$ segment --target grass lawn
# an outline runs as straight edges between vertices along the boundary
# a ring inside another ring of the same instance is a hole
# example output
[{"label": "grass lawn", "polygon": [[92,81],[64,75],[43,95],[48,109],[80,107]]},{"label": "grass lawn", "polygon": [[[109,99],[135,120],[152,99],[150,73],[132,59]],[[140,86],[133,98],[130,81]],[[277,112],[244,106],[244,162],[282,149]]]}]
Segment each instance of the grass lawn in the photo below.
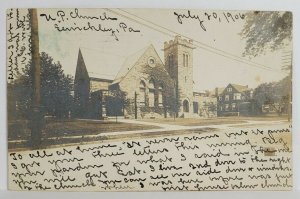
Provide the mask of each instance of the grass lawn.
[{"label": "grass lawn", "polygon": [[[97,142],[102,140],[125,139],[147,137],[153,137],[165,135],[172,135],[190,133],[194,132],[198,130],[190,130],[168,131],[160,132],[140,133],[132,135],[111,135],[101,136],[101,133],[136,130],[153,129],[159,129],[160,127],[154,125],[134,124],[110,121],[66,120],[46,120],[45,126],[42,137],[42,144],[41,148],[48,148],[57,145],[72,145],[93,142]],[[172,118],[152,119],[142,120],[157,123],[170,124],[188,126],[203,126],[223,124],[238,124],[236,123],[244,124],[248,121],[266,121],[287,120],[287,117],[280,117],[223,117],[203,119],[185,118],[176,118],[175,120]],[[8,121],[8,149],[21,149],[19,148],[29,149],[30,131],[28,128],[28,121],[22,120],[17,121]],[[212,129],[207,126],[204,131],[211,131]],[[96,137],[91,137],[91,135],[99,135]],[[205,129],[200,129],[199,133],[203,131]]]},{"label": "grass lawn", "polygon": [[[91,135],[95,135],[100,134],[106,132],[127,131],[134,130],[153,129],[157,129],[160,127],[148,125],[131,124],[111,121],[93,121],[71,120],[66,120],[62,121],[54,120],[48,120],[46,122],[42,137],[43,137],[43,146],[45,143],[45,146],[57,144],[63,144],[68,140],[70,136],[79,136],[83,137],[77,139],[81,139],[79,142],[85,141],[84,136]],[[8,146],[9,149],[24,147],[28,146],[28,141],[30,138],[30,131],[28,127],[28,121],[23,120],[21,121],[8,122],[8,141],[21,141],[19,142],[9,143]],[[77,142],[79,140],[73,140]]]},{"label": "grass lawn", "polygon": [[270,121],[287,120],[287,116],[278,116],[258,117],[245,117],[242,116],[238,117],[226,117],[206,118],[176,118],[174,121],[174,118],[170,118],[152,119],[145,119],[141,121],[146,121],[150,122],[159,123],[169,124],[187,126],[202,126],[211,125],[226,124],[230,124],[245,123],[248,121]]},{"label": "grass lawn", "polygon": [[156,129],[160,127],[148,125],[133,124],[117,122],[117,123],[113,121],[88,121],[76,120],[78,121],[71,120],[73,121],[56,122],[52,122],[47,125],[46,126],[45,133],[44,133],[46,137],[70,136],[76,136],[93,135],[106,132],[127,131],[135,130],[152,129]]}]

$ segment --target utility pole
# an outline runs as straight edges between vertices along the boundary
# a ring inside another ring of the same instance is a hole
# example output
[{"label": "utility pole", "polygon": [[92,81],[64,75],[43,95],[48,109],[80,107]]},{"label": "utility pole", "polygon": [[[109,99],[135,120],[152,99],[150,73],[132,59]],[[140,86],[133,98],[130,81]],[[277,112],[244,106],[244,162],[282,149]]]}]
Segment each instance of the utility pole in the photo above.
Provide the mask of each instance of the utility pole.
[{"label": "utility pole", "polygon": [[292,66],[293,56],[292,51],[288,51],[283,53],[285,54],[282,56],[283,65],[283,68],[289,70],[288,79],[288,99],[287,110],[288,118],[288,122],[290,122],[292,117],[292,89],[293,91],[292,82]]},{"label": "utility pole", "polygon": [[41,91],[40,84],[41,86],[40,73],[41,70],[40,67],[39,44],[38,27],[37,9],[29,9],[30,20],[31,30],[31,46],[33,74],[33,99],[32,114],[30,119],[31,137],[31,146],[33,149],[37,149],[40,147],[42,134],[43,116],[41,109]]}]

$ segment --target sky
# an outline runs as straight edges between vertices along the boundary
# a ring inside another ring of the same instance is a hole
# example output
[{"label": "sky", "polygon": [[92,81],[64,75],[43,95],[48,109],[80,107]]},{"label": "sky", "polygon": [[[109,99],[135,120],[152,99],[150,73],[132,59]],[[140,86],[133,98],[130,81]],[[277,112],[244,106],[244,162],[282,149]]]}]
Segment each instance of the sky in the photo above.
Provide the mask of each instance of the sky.
[{"label": "sky", "polygon": [[[75,76],[76,65],[79,48],[81,49],[89,72],[97,73],[104,77],[111,79],[116,75],[127,57],[151,44],[153,44],[163,62],[163,48],[164,42],[172,40],[176,34],[192,38],[196,48],[193,50],[193,70],[194,90],[211,90],[217,87],[224,87],[231,83],[246,85],[252,88],[256,87],[260,84],[265,82],[278,81],[287,75],[281,70],[283,53],[290,50],[290,46],[275,52],[268,52],[265,54],[251,59],[250,65],[247,57],[241,57],[245,47],[245,42],[239,34],[245,22],[241,17],[245,12],[231,11],[191,10],[190,15],[194,17],[178,19],[178,16],[188,16],[188,10],[156,9],[130,9],[122,10],[116,9],[112,10],[98,9],[39,9],[37,13],[49,16],[56,19],[47,21],[45,16],[39,16],[39,22],[40,50],[48,53],[54,60],[61,63],[65,73]],[[83,31],[57,31],[67,27],[80,27],[87,26],[87,23],[96,26],[100,23],[103,28],[109,28],[118,29],[119,33],[114,36],[109,32],[93,31],[89,30]],[[87,19],[87,17],[105,17],[110,18],[118,18],[114,20]],[[253,65],[253,61],[272,69],[268,70],[260,66]],[[228,54],[243,58],[243,63],[233,59],[241,60]],[[131,29],[140,32],[129,32]],[[126,24],[125,33],[123,29],[125,23]],[[210,20],[208,20],[208,15],[210,15]]]}]

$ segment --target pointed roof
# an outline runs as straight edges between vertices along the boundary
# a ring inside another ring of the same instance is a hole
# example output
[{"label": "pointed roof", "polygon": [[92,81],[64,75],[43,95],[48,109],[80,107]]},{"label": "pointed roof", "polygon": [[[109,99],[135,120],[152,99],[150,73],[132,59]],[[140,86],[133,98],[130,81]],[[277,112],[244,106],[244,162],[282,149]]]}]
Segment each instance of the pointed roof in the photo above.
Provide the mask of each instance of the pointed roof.
[{"label": "pointed roof", "polygon": [[80,47],[79,49],[77,63],[75,75],[75,79],[85,78],[89,78],[88,72],[83,58]]},{"label": "pointed roof", "polygon": [[113,84],[118,83],[124,78],[127,74],[134,66],[138,61],[143,54],[150,48],[152,47],[154,48],[152,44],[151,45],[144,48],[127,57],[118,73],[115,78]]}]

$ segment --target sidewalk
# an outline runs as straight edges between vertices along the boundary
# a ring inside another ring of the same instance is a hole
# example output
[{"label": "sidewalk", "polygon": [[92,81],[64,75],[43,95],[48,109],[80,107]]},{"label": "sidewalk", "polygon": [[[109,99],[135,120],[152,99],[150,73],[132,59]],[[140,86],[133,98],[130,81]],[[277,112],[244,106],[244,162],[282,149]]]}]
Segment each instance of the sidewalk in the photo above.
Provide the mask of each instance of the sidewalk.
[{"label": "sidewalk", "polygon": [[[46,139],[45,142],[48,142],[49,146],[45,146],[46,148],[51,147],[60,147],[79,144],[86,144],[90,142],[95,142],[107,140],[127,139],[130,138],[158,136],[165,136],[181,134],[186,134],[196,132],[205,132],[226,130],[231,129],[236,129],[246,127],[253,125],[261,125],[268,126],[276,124],[287,123],[287,121],[280,121],[282,120],[274,121],[248,121],[244,123],[227,124],[192,126],[186,126],[171,124],[165,124],[161,123],[144,121],[128,119],[118,119],[119,123],[135,124],[149,126],[156,126],[157,128],[148,129],[144,129],[124,131],[103,132],[95,133],[96,134],[76,135],[72,136],[72,135],[56,137]],[[11,144],[20,144],[20,142],[27,140],[12,140],[8,142]],[[91,120],[85,119],[81,121],[102,122],[99,120]],[[51,144],[51,142],[59,140],[60,145]],[[17,148],[12,148],[13,150],[18,149],[16,150],[29,149],[25,147]],[[112,118],[111,121],[115,121]]]},{"label": "sidewalk", "polygon": [[281,121],[283,120],[275,121],[247,121],[246,123],[228,124],[211,125],[203,126],[185,126],[169,124],[165,124],[150,122],[136,120],[126,119],[119,119],[120,122],[136,124],[149,125],[157,126],[161,128],[157,129],[141,130],[129,131],[117,132],[101,133],[101,135],[117,135],[132,134],[137,133],[158,132],[168,131],[183,130],[202,129],[209,128],[207,127],[212,128],[219,130],[224,130],[228,129],[232,127],[238,126],[259,125],[265,124],[267,125],[278,124],[288,122],[286,121]]}]

